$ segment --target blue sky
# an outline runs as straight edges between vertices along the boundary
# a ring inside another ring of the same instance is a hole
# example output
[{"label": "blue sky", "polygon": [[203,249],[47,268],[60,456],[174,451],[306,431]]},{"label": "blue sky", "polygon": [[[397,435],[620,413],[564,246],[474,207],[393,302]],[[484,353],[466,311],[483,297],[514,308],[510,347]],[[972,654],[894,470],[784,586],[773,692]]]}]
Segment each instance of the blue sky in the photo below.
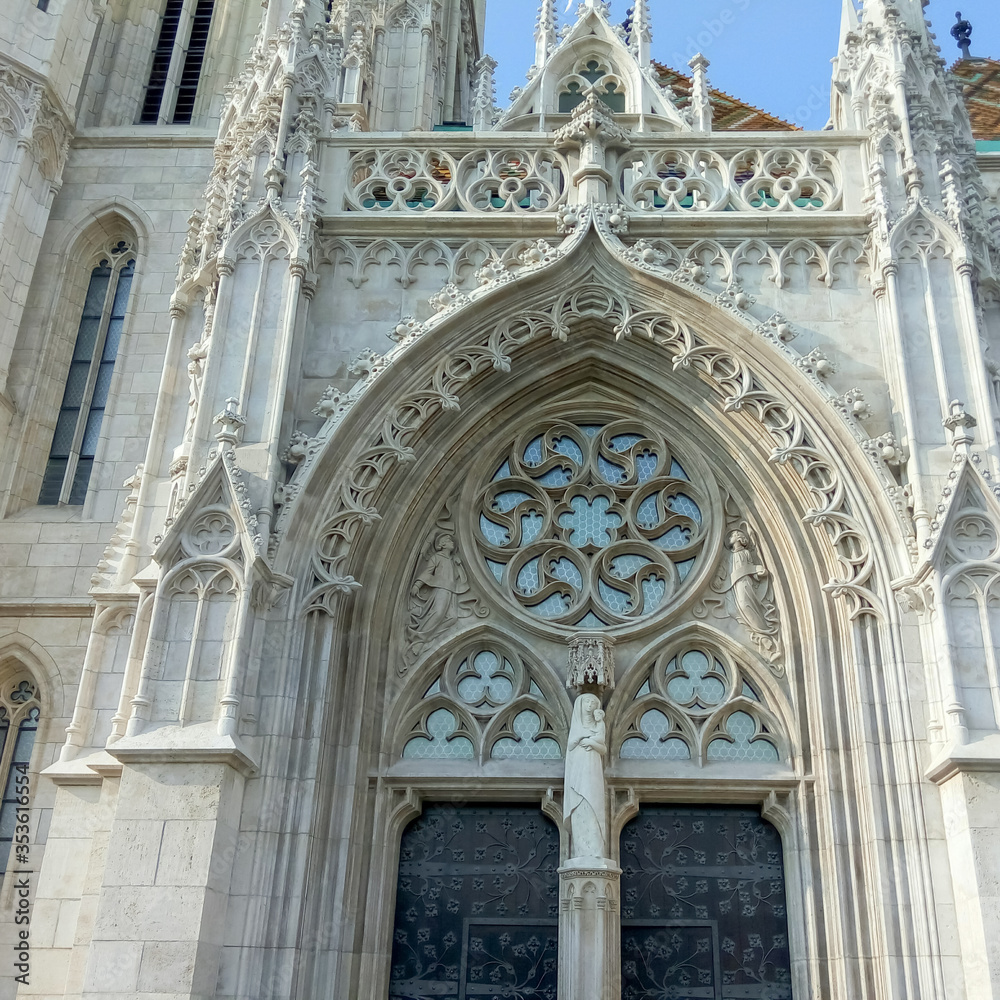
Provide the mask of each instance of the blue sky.
[{"label": "blue sky", "polygon": [[[830,60],[836,53],[841,5],[838,0],[650,0],[653,17],[653,58],[686,73],[686,63],[698,49],[710,59],[709,75],[712,86],[806,128],[821,129],[829,117]],[[498,103],[505,108],[511,88],[521,85],[534,56],[533,31],[538,0],[487,0],[486,51],[500,62],[497,74]],[[958,6],[974,26],[972,54],[1000,59],[1000,23],[995,0],[932,0],[927,10],[946,61],[950,64],[960,53],[949,33]],[[612,17],[622,20],[629,0],[612,0]]]}]

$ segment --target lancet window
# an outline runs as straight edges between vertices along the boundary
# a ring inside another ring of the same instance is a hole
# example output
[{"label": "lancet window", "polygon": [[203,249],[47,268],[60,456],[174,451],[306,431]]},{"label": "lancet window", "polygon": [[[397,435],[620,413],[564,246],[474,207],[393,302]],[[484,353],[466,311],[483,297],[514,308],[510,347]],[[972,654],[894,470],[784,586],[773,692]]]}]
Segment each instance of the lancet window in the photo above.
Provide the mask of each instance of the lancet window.
[{"label": "lancet window", "polygon": [[89,484],[135,271],[134,250],[127,241],[120,241],[107,249],[91,273],[66,383],[38,501],[42,505],[83,504]]},{"label": "lancet window", "polygon": [[146,124],[190,124],[208,40],[215,0],[166,0],[139,122]]},{"label": "lancet window", "polygon": [[0,690],[0,785],[4,789],[0,806],[0,874],[6,871],[10,863],[18,861],[18,848],[28,843],[27,820],[28,770],[39,724],[41,706],[35,681],[23,671],[6,680]]}]

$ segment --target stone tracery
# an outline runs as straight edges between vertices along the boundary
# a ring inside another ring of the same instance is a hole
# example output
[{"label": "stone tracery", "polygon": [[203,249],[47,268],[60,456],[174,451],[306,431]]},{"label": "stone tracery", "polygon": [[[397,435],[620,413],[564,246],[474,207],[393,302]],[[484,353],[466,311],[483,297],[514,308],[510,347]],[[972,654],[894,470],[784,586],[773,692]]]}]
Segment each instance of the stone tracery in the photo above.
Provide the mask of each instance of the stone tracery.
[{"label": "stone tracery", "polygon": [[583,416],[547,422],[521,433],[497,465],[490,482],[478,495],[476,540],[484,560],[505,596],[532,614],[551,622],[593,629],[638,620],[672,605],[690,576],[714,520],[705,487],[692,482],[661,433],[633,420],[606,421]]},{"label": "stone tracery", "polygon": [[693,636],[657,654],[632,685],[630,700],[614,699],[614,751],[622,760],[659,760],[692,761],[702,765],[716,760],[744,763],[776,763],[785,759],[785,741],[779,722],[762,697],[761,687],[744,664],[718,644]]},{"label": "stone tracery", "polygon": [[536,679],[542,671],[504,642],[487,638],[466,642],[430,674],[423,670],[421,676],[434,678],[399,723],[399,754],[403,760],[433,759],[482,761],[493,759],[514,759],[532,761],[560,760],[567,730],[560,701],[544,693]]}]

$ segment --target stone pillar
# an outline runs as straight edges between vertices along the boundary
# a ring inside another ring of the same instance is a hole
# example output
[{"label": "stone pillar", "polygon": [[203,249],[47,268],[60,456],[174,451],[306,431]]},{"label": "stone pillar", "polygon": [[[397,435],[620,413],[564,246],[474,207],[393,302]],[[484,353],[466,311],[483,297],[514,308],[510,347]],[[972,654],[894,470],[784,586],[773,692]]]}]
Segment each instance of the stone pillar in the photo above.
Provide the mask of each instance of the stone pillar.
[{"label": "stone pillar", "polygon": [[612,860],[600,858],[575,858],[559,869],[560,885],[558,1000],[617,1000],[621,997],[620,870]]},{"label": "stone pillar", "polygon": [[244,786],[244,772],[223,759],[215,762],[173,759],[174,754],[135,753],[123,769],[116,814],[113,820],[82,993],[83,998],[157,997],[163,1000],[207,1000],[215,996],[225,932],[231,870],[235,853]]},{"label": "stone pillar", "polygon": [[621,995],[620,914],[620,867],[606,855],[613,853],[610,846],[607,801],[603,765],[607,753],[606,736],[600,702],[614,684],[613,640],[601,633],[580,633],[570,638],[567,686],[577,695],[567,754],[564,793],[564,815],[572,857],[559,869],[560,885],[558,1000],[618,1000]]},{"label": "stone pillar", "polygon": [[1000,760],[980,760],[974,762],[973,769],[966,770],[952,765],[944,774],[931,774],[940,786],[965,978],[965,996],[970,1000],[995,1000],[1000,994],[1000,835],[998,828],[1000,813]]}]

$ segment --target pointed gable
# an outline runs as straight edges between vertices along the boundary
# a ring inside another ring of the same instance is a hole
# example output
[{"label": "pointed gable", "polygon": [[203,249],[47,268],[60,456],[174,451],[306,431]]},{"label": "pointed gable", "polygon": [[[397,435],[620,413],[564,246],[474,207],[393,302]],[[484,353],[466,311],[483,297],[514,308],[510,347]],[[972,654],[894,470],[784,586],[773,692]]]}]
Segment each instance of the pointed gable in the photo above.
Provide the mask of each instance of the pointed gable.
[{"label": "pointed gable", "polygon": [[582,6],[577,20],[540,66],[536,63],[533,77],[513,102],[501,121],[499,128],[509,130],[548,129],[564,122],[573,109],[593,94],[636,130],[688,131],[690,127],[661,86],[651,65],[642,66],[617,29],[610,24],[602,6]]}]

